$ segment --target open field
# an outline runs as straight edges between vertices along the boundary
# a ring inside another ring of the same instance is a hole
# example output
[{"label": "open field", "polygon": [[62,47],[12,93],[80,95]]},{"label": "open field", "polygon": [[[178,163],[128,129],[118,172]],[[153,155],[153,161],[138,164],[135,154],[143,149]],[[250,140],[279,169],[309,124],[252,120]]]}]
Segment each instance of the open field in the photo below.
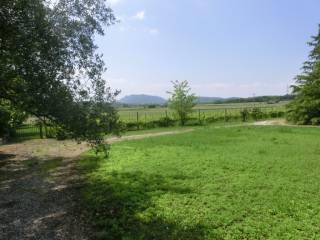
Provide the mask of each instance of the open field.
[{"label": "open field", "polygon": [[87,183],[84,190],[85,205],[92,214],[92,221],[97,230],[97,237],[104,239],[320,239],[320,184],[320,150],[320,128],[300,128],[273,126],[249,126],[226,128],[209,127],[196,128],[193,132],[172,136],[161,136],[154,138],[117,143],[112,147],[109,159],[98,158],[91,154],[84,156],[80,164],[83,173],[87,175]]},{"label": "open field", "polygon": [[[202,125],[207,123],[232,122],[241,121],[241,111],[246,108],[250,113],[255,108],[261,110],[261,117],[254,119],[250,115],[248,120],[257,120],[276,118],[282,118],[285,114],[285,105],[289,102],[281,102],[276,104],[258,103],[213,104],[200,104],[195,106],[193,112],[189,115],[190,119],[187,123],[189,125]],[[126,124],[127,130],[138,130],[165,127],[176,125],[177,123],[168,124],[165,119],[166,117],[174,121],[175,117],[173,112],[167,108],[161,107],[152,108],[136,107],[130,108],[117,108],[119,114],[120,120]],[[21,140],[39,138],[40,136],[40,130],[39,126],[35,124],[35,118],[29,118],[27,122],[16,130],[16,134],[17,140]],[[55,127],[47,126],[47,132],[50,137],[54,137],[56,133]],[[45,128],[42,129],[44,136],[45,134]]]},{"label": "open field", "polygon": [[[243,103],[221,104],[199,104],[195,106],[193,111],[190,117],[196,119],[212,119],[223,120],[226,118],[240,118],[240,112],[244,109],[252,110],[254,108],[259,108],[263,113],[268,114],[272,112],[285,112],[285,105],[289,102],[282,102],[273,104],[269,104],[261,102],[254,103]],[[119,115],[122,121],[127,123],[138,122],[138,121],[143,122],[157,121],[158,120],[165,117],[174,118],[173,112],[167,108],[163,107],[150,108],[138,107],[133,107],[131,108],[118,108]]]}]

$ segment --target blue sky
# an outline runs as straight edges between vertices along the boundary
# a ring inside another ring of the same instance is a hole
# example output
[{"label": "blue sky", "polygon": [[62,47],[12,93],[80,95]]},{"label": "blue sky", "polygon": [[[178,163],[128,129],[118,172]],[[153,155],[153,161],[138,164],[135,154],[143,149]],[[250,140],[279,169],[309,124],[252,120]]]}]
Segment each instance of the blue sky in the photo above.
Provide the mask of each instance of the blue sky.
[{"label": "blue sky", "polygon": [[99,52],[103,53],[105,62],[108,69],[104,75],[112,88],[122,90],[121,96],[140,93],[156,95],[167,97],[166,91],[171,90],[171,80],[188,80],[194,93],[203,96],[234,97],[244,97],[256,95],[269,95],[286,94],[287,86],[293,83],[294,76],[299,74],[303,62],[307,59],[309,48],[306,43],[317,33],[320,20],[320,0],[314,0],[160,0],[108,0],[120,22],[108,28],[104,37],[97,37]]}]

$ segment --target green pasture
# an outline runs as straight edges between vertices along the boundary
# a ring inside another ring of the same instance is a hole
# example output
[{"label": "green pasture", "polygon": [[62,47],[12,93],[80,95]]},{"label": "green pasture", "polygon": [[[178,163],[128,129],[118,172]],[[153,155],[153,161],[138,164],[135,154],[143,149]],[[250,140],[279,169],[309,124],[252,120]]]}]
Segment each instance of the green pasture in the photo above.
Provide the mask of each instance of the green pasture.
[{"label": "green pasture", "polygon": [[[241,118],[241,111],[246,108],[251,111],[254,108],[259,108],[263,113],[267,114],[271,112],[285,112],[285,106],[286,102],[282,102],[276,104],[258,103],[224,104],[204,104],[196,105],[193,111],[190,115],[191,118],[202,120],[215,118],[218,120],[224,120],[227,118]],[[118,112],[120,117],[120,120],[127,123],[140,122],[145,122],[156,121],[162,118],[168,117],[174,119],[175,117],[174,112],[167,108],[161,107],[152,108],[136,107],[131,108],[118,108]]]},{"label": "green pasture", "polygon": [[[263,114],[258,120],[272,118],[284,118],[285,106],[286,102],[281,102],[276,104],[258,103],[221,104],[204,104],[196,105],[193,111],[189,116],[190,120],[186,123],[189,125],[209,124],[223,122],[232,122],[241,121],[241,111],[246,108],[250,111],[255,108],[259,108]],[[139,107],[134,107],[130,108],[118,108],[118,113],[121,121],[125,123],[128,130],[138,130],[156,128],[160,128],[159,124],[148,124],[167,118],[174,120],[176,119],[174,112],[164,107],[149,108]],[[24,125],[16,129],[16,139],[25,139],[40,138],[40,127],[34,124],[34,119],[30,118]],[[47,126],[48,133],[51,137],[55,135],[55,128]],[[247,120],[256,120],[251,117]],[[45,132],[44,127],[42,132]],[[174,123],[176,126],[177,122]]]},{"label": "green pasture", "polygon": [[320,239],[320,137],[320,128],[281,127],[277,126],[261,127],[250,126],[221,128],[209,127],[196,128],[194,132],[177,135],[164,136],[114,144],[111,149],[110,158],[96,157],[92,152],[84,156],[80,163],[80,167],[87,178],[83,192],[84,202],[91,216],[91,221],[97,232],[95,237],[99,239],[247,239]]}]

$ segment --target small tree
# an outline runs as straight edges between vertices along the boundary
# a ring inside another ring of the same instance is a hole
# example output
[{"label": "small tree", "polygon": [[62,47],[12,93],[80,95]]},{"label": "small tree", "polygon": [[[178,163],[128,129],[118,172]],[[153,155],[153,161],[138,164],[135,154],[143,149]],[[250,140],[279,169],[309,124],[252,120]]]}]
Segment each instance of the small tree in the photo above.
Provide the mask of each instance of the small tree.
[{"label": "small tree", "polygon": [[180,82],[176,80],[177,81],[172,81],[173,87],[174,88],[173,92],[168,92],[171,96],[169,99],[168,103],[168,107],[173,110],[174,110],[178,118],[181,125],[184,126],[188,117],[188,114],[192,112],[192,109],[195,105],[196,96],[194,94],[190,94],[191,89],[188,84],[187,80]]},{"label": "small tree", "polygon": [[250,112],[249,114],[249,112],[247,108],[243,108],[245,109],[241,110],[240,114],[241,114],[242,121],[245,122],[248,120]]}]

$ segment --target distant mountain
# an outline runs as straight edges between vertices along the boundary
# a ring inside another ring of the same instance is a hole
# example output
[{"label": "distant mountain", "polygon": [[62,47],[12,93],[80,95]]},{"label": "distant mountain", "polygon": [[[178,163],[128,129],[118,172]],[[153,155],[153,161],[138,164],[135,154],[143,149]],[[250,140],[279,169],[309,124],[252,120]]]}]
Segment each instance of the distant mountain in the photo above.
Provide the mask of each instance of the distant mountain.
[{"label": "distant mountain", "polygon": [[129,95],[124,97],[119,100],[119,103],[133,105],[144,105],[155,104],[159,105],[163,104],[167,102],[168,101],[163,98],[158,96],[147,95],[142,94],[138,95]]},{"label": "distant mountain", "polygon": [[203,97],[201,96],[197,98],[197,103],[199,104],[203,103],[201,104],[206,103],[213,103],[217,101],[221,101],[225,99],[224,98],[216,97]]},{"label": "distant mountain", "polygon": [[[199,104],[216,103],[214,104],[234,103],[257,102],[269,102],[288,101],[292,99],[294,97],[291,95],[286,95],[282,96],[261,96],[245,98],[233,97],[228,98],[214,97],[202,97],[204,96],[197,97],[196,103]],[[150,95],[141,94],[139,95],[129,95],[124,97],[117,102],[117,104],[138,105],[149,105],[153,104],[157,105],[161,105],[166,104],[167,100],[163,98],[158,96],[154,96]]]}]

